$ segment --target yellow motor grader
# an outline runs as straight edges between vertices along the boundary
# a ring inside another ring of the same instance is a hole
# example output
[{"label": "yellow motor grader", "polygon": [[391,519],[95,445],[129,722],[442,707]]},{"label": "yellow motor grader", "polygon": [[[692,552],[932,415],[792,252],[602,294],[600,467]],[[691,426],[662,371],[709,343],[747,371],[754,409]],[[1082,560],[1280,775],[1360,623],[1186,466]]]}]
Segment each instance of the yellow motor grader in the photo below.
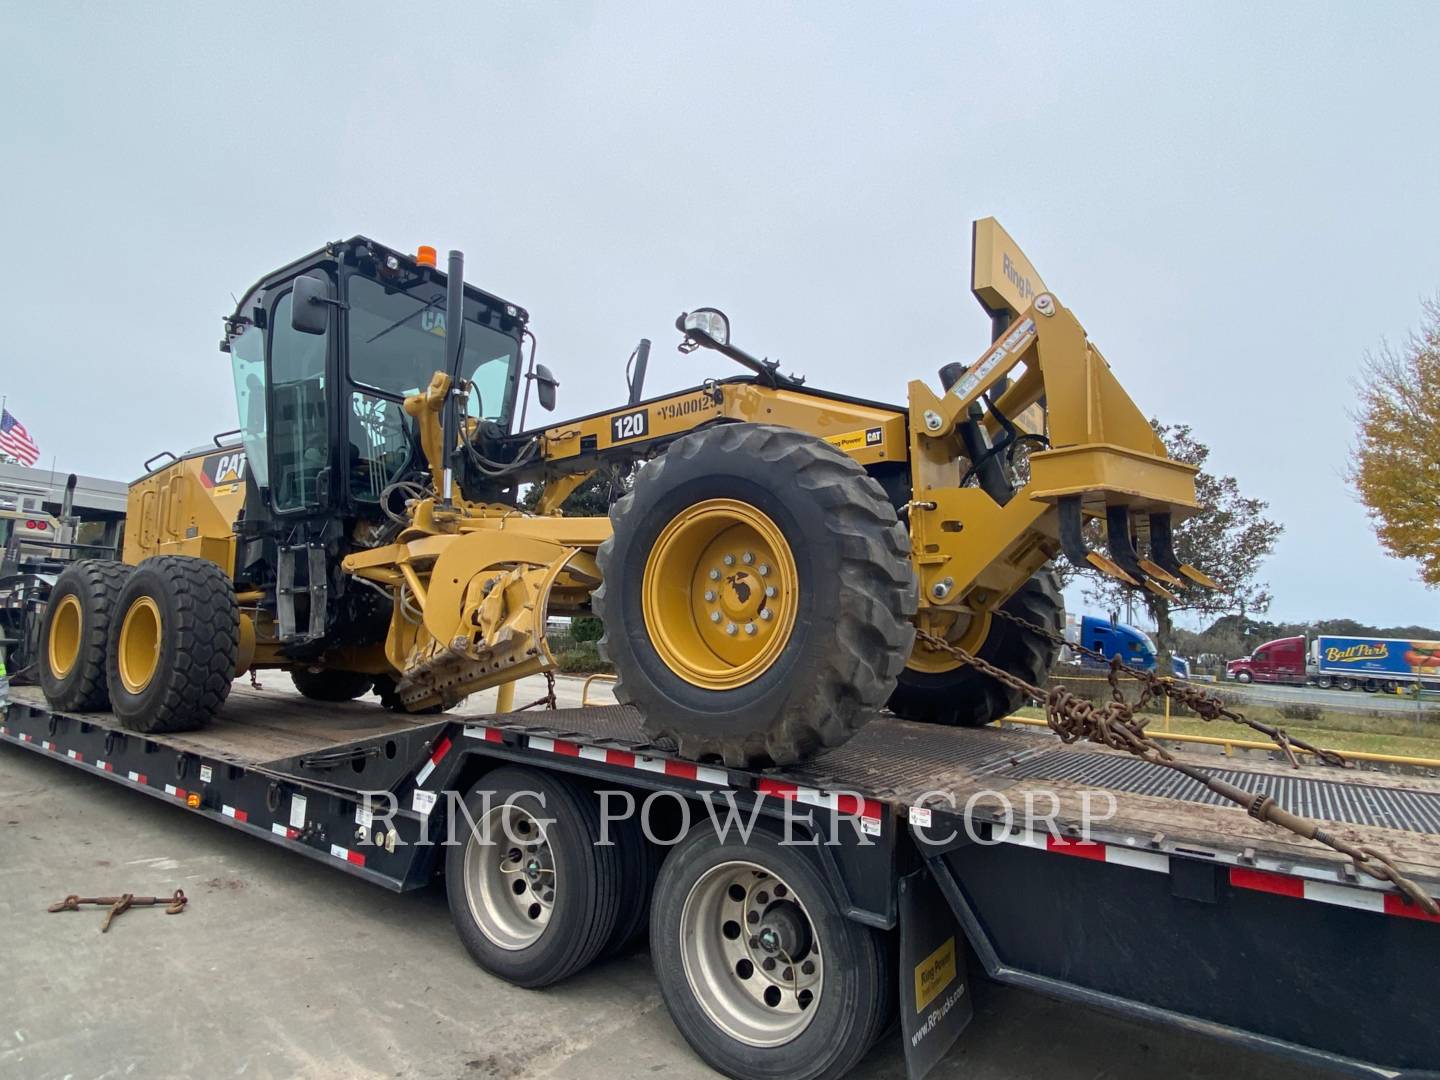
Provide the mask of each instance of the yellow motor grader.
[{"label": "yellow motor grader", "polygon": [[[459,252],[441,273],[431,248],[410,256],[361,237],[331,244],[262,278],[224,322],[241,428],[149,471],[130,490],[123,562],[78,561],[59,577],[43,617],[40,679],[51,703],[67,710],[111,707],[125,725],[143,732],[197,727],[223,706],[231,680],[255,668],[286,668],[307,697],[344,701],[375,689],[385,707],[413,712],[441,709],[476,691],[555,668],[546,634],[549,615],[598,615],[620,700],[640,707],[652,737],[673,740],[685,756],[742,764],[790,762],[843,741],[879,708],[935,723],[984,724],[1018,705],[1012,690],[916,640],[917,626],[1035,682],[1055,658],[1049,638],[992,616],[1001,607],[1049,630],[1064,622],[1050,561],[1061,554],[1133,584],[1164,590],[1208,581],[1174,556],[1171,521],[1196,509],[1192,467],[1172,460],[1082,327],[993,218],[975,223],[971,289],[993,319],[993,340],[972,364],[946,363],[936,386],[913,380],[903,407],[820,390],[735,346],[725,314],[705,307],[680,316],[681,351],[709,348],[746,370],[680,392],[643,397],[648,342],[634,354],[628,405],[526,431],[528,398],[553,410],[558,382],[536,356],[526,310],[464,283]],[[564,515],[564,499],[596,474],[615,481],[609,518]],[[1086,549],[1081,530],[1092,519],[1104,521],[1110,556]],[[521,509],[525,488],[544,484],[534,510]]]}]

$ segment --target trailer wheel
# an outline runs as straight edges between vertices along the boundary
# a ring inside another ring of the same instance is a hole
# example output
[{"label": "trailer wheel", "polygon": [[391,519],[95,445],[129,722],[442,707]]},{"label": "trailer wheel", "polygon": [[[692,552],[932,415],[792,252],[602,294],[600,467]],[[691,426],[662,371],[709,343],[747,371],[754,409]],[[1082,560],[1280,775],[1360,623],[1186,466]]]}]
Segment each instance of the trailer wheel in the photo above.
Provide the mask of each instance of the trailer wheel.
[{"label": "trailer wheel", "polygon": [[239,646],[239,614],[231,581],[219,566],[200,557],[156,556],[141,562],[121,589],[110,626],[107,653],[107,678],[111,708],[126,729],[147,733],[185,731],[200,727],[223,707],[234,678]]},{"label": "trailer wheel", "polygon": [[363,673],[326,669],[314,670],[299,668],[290,672],[295,686],[301,695],[309,699],[324,702],[341,702],[353,700],[369,692],[374,684],[374,677]]},{"label": "trailer wheel", "polygon": [[[1025,695],[962,663],[948,670],[928,671],[909,665],[902,671],[889,703],[891,710],[904,719],[954,726],[979,727],[1009,715],[1030,702]],[[1031,683],[1043,686],[1060,650],[1050,639],[994,618],[978,656]],[[1049,567],[1038,572],[1002,605],[1003,610],[1060,634],[1065,627],[1064,605],[1058,575]]]},{"label": "trailer wheel", "polygon": [[791,1077],[808,1080],[843,1076],[867,1053],[887,1020],[890,997],[885,985],[891,975],[884,938],[876,931],[845,918],[828,884],[805,857],[767,833],[754,832],[746,843],[726,841],[707,828],[694,833],[668,855],[657,881],[651,923],[651,952],[662,995],[674,1022],[696,1053],[712,1067],[732,1077]]},{"label": "trailer wheel", "polygon": [[133,568],[120,562],[82,559],[63,569],[51,590],[41,624],[39,659],[39,679],[47,701],[57,709],[79,711],[101,710],[107,707],[106,651],[110,622],[121,590]]},{"label": "trailer wheel", "polygon": [[567,778],[522,768],[503,767],[485,775],[464,802],[475,827],[459,842],[447,846],[445,878],[452,919],[464,946],[480,966],[511,983],[530,989],[551,985],[583,969],[600,954],[614,934],[624,885],[616,845],[600,846],[600,813],[595,795]]},{"label": "trailer wheel", "polygon": [[1337,681],[1337,685],[1340,690],[1346,691],[1350,691],[1354,689],[1356,685],[1355,681],[1351,678],[1347,677],[1340,677]]},{"label": "trailer wheel", "polygon": [[794,762],[849,738],[886,702],[912,645],[916,589],[907,536],[881,486],[850,458],[821,439],[793,429],[739,422],[704,428],[679,440],[640,473],[633,490],[612,508],[613,535],[598,550],[603,582],[591,599],[606,629],[599,646],[617,668],[616,698],[641,708],[650,738],[674,740],[686,758],[718,757],[731,766]]},{"label": "trailer wheel", "polygon": [[1327,690],[1331,688],[1333,684],[1332,678],[1328,676],[1321,676],[1316,679],[1316,684],[1318,688]]}]

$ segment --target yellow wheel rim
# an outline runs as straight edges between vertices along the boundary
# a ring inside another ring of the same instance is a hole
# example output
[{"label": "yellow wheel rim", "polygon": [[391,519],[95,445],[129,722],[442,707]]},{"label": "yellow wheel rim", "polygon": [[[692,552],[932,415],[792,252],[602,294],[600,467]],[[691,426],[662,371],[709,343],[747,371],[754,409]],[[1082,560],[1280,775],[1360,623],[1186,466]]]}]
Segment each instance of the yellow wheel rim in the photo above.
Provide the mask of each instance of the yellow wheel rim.
[{"label": "yellow wheel rim", "polygon": [[692,505],[668,523],[654,543],[643,573],[642,611],[649,638],[667,667],[687,682],[706,689],[727,690],[747,684],[763,674],[786,648],[794,627],[799,597],[797,572],[791,549],[780,530],[768,516],[746,503],[729,499],[711,499]]},{"label": "yellow wheel rim", "polygon": [[153,598],[142,595],[134,601],[126,612],[120,631],[118,646],[118,668],[124,688],[132,694],[140,694],[149,684],[158,668],[162,626],[160,612]]},{"label": "yellow wheel rim", "polygon": [[[991,619],[988,612],[968,616],[955,611],[933,610],[916,617],[919,627],[973,654],[983,645],[988,635]],[[933,648],[917,640],[906,665],[909,670],[927,674],[939,674],[957,669],[963,664],[949,654]],[[967,621],[961,630],[962,619]]]},{"label": "yellow wheel rim", "polygon": [[58,603],[52,621],[47,645],[49,668],[56,678],[65,678],[74,667],[80,652],[83,630],[83,612],[78,598],[73,594],[67,594]]}]

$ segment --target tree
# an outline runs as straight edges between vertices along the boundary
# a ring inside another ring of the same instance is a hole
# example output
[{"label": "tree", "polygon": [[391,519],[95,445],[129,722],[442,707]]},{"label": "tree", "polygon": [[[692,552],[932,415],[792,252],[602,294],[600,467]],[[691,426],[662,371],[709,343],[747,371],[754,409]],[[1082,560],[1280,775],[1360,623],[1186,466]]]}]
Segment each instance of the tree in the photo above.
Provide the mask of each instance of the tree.
[{"label": "tree", "polygon": [[[634,468],[614,470],[598,470],[578,486],[561,504],[561,512],[570,517],[582,516],[603,517],[608,516],[610,505],[626,493],[633,482]],[[520,508],[529,511],[535,511],[546,486],[543,481],[532,485],[523,493],[519,501]]]},{"label": "tree", "polygon": [[1271,598],[1266,584],[1257,579],[1261,563],[1270,554],[1283,527],[1264,515],[1269,506],[1264,500],[1242,496],[1236,478],[1215,475],[1204,470],[1211,450],[1194,436],[1189,425],[1166,425],[1152,419],[1151,424],[1173,458],[1201,468],[1194,481],[1201,512],[1174,527],[1174,545],[1178,558],[1208,574],[1221,587],[1215,591],[1188,584],[1180,587],[1165,586],[1176,597],[1172,602],[1146,589],[1133,590],[1113,578],[1084,570],[1085,597],[1111,611],[1120,610],[1128,592],[1142,600],[1157,629],[1156,636],[1161,672],[1167,671],[1175,640],[1172,616],[1178,612],[1217,615],[1228,613],[1252,616],[1267,611]]},{"label": "tree", "polygon": [[1417,560],[1426,587],[1440,589],[1440,303],[1439,299],[1425,302],[1420,332],[1411,333],[1402,351],[1383,343],[1378,354],[1366,355],[1358,383],[1357,444],[1352,450],[1349,477],[1371,518],[1382,546],[1396,557]]}]

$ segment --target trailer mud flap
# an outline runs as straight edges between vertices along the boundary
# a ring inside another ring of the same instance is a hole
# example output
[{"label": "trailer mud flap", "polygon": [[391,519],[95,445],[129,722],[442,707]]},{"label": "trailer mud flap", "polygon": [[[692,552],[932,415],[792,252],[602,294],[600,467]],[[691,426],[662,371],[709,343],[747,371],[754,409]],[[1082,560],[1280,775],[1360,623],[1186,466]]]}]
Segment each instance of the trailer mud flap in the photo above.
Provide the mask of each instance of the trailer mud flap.
[{"label": "trailer mud flap", "polygon": [[900,958],[899,970],[901,1022],[909,1080],[921,1080],[945,1055],[973,1018],[973,1005],[967,981],[965,936],[943,896],[927,872],[917,871],[899,879]]}]

